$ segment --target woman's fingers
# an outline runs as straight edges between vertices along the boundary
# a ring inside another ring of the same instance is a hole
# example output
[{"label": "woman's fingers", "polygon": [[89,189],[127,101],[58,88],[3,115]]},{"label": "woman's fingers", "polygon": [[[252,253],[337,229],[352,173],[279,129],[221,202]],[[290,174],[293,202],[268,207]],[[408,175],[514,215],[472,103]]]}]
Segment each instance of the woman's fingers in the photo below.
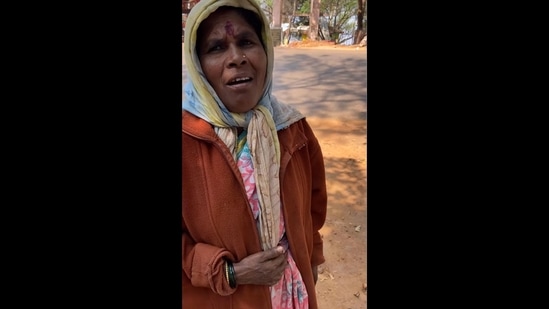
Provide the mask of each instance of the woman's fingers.
[{"label": "woman's fingers", "polygon": [[263,254],[264,258],[264,260],[268,260],[275,259],[280,256],[283,255],[284,255],[284,248],[280,246],[278,246],[278,247],[270,249],[271,250],[261,252],[257,254]]},{"label": "woman's fingers", "polygon": [[245,258],[239,263],[233,263],[237,279],[237,283],[242,284],[249,284],[272,285],[276,283],[281,278],[287,263],[287,259],[284,248],[278,247],[251,255]]}]

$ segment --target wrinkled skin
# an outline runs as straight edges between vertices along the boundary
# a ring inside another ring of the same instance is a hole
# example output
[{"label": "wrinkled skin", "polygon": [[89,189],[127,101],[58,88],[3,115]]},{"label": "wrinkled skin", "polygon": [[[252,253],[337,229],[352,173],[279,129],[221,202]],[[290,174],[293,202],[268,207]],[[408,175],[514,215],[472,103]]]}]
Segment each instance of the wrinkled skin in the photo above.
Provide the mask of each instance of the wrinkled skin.
[{"label": "wrinkled skin", "polygon": [[[235,10],[218,10],[210,15],[200,26],[200,39],[198,43],[197,50],[202,69],[208,81],[227,109],[232,112],[239,113],[245,113],[257,105],[264,90],[267,67],[267,55],[259,38],[253,28]],[[236,78],[245,78],[244,82],[234,83]]]},{"label": "wrinkled skin", "polygon": [[245,284],[266,285],[271,286],[275,284],[280,280],[287,265],[287,256],[282,247],[279,247],[253,254],[243,259],[238,263],[234,263],[235,275],[237,284]]},{"label": "wrinkled skin", "polygon": [[[236,282],[239,284],[246,284],[267,285],[271,286],[277,283],[280,279],[287,265],[287,255],[283,248],[280,246],[278,247],[267,251],[263,251],[249,256],[245,258],[239,263],[234,263]],[[312,268],[315,285],[318,279],[317,265]]]}]

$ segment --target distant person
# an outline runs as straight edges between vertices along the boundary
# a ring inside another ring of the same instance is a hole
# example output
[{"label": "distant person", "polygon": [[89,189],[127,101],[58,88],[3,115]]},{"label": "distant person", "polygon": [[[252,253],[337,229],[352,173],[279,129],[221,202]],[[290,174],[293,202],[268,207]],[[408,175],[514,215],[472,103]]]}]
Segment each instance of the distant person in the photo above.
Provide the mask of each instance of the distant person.
[{"label": "distant person", "polygon": [[318,142],[304,116],[291,106],[280,103],[271,93],[273,76],[274,50],[268,20],[255,0],[201,0],[191,11],[186,23],[184,54],[189,80],[185,83],[182,122],[182,186],[183,308],[188,309],[318,309],[315,287],[318,278],[317,266],[324,263],[323,244],[319,231],[325,222],[327,207],[327,196],[323,156]]}]

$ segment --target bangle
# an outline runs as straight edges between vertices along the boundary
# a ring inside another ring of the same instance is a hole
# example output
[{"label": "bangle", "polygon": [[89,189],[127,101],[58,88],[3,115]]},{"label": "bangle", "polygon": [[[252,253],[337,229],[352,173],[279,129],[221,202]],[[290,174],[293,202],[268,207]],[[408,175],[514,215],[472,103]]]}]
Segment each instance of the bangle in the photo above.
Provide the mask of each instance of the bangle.
[{"label": "bangle", "polygon": [[226,278],[228,284],[230,285],[229,276],[228,264],[226,261],[224,265],[225,270],[225,274]]},{"label": "bangle", "polygon": [[234,289],[234,287],[235,289],[237,284],[236,281],[234,267],[231,261],[227,260],[226,259],[226,263],[228,271],[228,278],[229,286]]}]

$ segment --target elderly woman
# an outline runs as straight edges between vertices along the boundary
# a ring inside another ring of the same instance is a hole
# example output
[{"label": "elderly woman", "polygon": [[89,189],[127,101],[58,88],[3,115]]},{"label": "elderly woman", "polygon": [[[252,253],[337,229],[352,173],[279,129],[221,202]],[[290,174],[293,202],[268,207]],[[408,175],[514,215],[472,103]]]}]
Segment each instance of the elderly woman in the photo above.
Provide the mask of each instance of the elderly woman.
[{"label": "elderly woman", "polygon": [[325,221],[327,202],[323,156],[318,142],[303,115],[293,108],[278,102],[271,93],[274,52],[268,21],[255,0],[202,0],[192,10],[187,20],[185,35],[184,54],[189,77],[184,89],[182,142],[183,232],[182,242],[183,252],[183,308],[203,309],[214,308],[255,309],[288,308],[318,308],[315,291],[318,265],[324,262],[322,239],[319,232]]}]

